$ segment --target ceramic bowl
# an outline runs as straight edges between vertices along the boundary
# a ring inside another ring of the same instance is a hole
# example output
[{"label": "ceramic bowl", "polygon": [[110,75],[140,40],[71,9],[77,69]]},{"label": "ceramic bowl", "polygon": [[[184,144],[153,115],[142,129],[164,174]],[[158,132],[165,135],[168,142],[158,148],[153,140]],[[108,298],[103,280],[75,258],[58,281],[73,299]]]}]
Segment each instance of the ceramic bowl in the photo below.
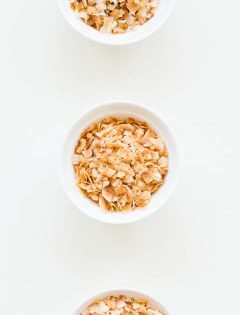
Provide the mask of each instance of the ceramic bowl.
[{"label": "ceramic bowl", "polygon": [[99,299],[102,299],[110,295],[118,296],[119,295],[123,295],[131,297],[138,299],[143,299],[148,301],[150,305],[154,307],[155,309],[160,311],[164,313],[164,315],[170,315],[170,314],[156,299],[149,295],[143,292],[138,290],[128,289],[112,289],[114,290],[109,290],[98,293],[93,295],[94,296],[89,297],[83,301],[79,307],[74,313],[73,315],[80,315],[90,304]]},{"label": "ceramic bowl", "polygon": [[[154,111],[143,105],[128,101],[113,101],[101,104],[94,107],[82,114],[73,124],[69,130],[65,139],[61,155],[60,164],[60,170],[62,182],[65,191],[72,203],[84,214],[99,221],[114,224],[124,224],[138,221],[148,217],[161,208],[171,195],[175,187],[179,173],[179,165],[177,149],[174,137],[166,122],[160,114],[160,110]],[[164,183],[157,192],[152,195],[150,201],[146,207],[129,212],[105,212],[101,210],[99,206],[88,198],[83,196],[76,185],[75,174],[72,164],[72,158],[76,144],[82,132],[92,123],[109,116],[124,118],[132,117],[147,122],[156,133],[161,136],[166,145],[169,155],[169,170]]]},{"label": "ceramic bowl", "polygon": [[146,23],[134,31],[122,34],[105,34],[89,26],[77,17],[71,9],[69,4],[69,0],[58,0],[59,6],[63,15],[70,25],[79,33],[89,39],[99,43],[116,46],[129,44],[137,42],[149,36],[159,29],[163,24],[166,20],[170,14],[174,6],[175,0],[159,0],[159,5],[156,11],[154,16]]}]

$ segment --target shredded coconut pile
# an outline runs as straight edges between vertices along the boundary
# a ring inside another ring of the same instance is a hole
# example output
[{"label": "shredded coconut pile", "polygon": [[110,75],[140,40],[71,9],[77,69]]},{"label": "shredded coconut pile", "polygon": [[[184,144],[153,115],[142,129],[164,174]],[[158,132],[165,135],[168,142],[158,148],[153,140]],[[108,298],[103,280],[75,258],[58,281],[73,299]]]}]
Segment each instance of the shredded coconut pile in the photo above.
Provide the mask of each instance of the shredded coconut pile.
[{"label": "shredded coconut pile", "polygon": [[96,301],[87,307],[87,309],[80,315],[137,315],[164,315],[164,313],[154,308],[145,300],[141,300],[130,297],[127,297],[123,295],[118,296],[109,296],[103,299]]},{"label": "shredded coconut pile", "polygon": [[158,0],[90,0],[69,0],[71,9],[74,11],[78,18],[82,20],[87,24],[104,33],[117,34],[124,33],[128,31],[136,30],[140,25],[142,25],[152,18],[158,5]]},{"label": "shredded coconut pile", "polygon": [[106,211],[127,211],[146,206],[150,200],[152,194],[157,191],[164,181],[168,171],[168,152],[162,139],[144,122],[131,118],[124,120],[109,117],[103,120],[93,123],[90,127],[83,132],[75,148],[73,159],[73,164],[76,175],[76,182],[81,191],[95,202],[99,204],[100,208]]}]

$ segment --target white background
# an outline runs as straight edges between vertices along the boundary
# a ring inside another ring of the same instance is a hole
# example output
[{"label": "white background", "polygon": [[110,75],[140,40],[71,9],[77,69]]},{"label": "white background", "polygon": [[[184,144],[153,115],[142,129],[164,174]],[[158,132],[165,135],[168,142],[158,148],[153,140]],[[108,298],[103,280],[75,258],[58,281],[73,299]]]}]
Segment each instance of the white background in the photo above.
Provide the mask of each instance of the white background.
[{"label": "white background", "polygon": [[[240,0],[178,0],[174,11],[164,26],[152,37],[132,46],[119,48],[100,46],[81,37],[64,20],[55,1],[12,0],[0,2],[0,37],[1,41],[0,78],[1,83],[0,104],[0,211],[0,315],[71,315],[84,297],[99,290],[111,287],[135,287],[154,294],[172,315],[240,315],[240,194],[239,190],[240,166],[239,136],[240,132]],[[127,226],[109,226],[92,221],[77,211],[65,195],[60,184],[58,169],[58,159],[62,141],[68,127],[82,111],[96,103],[115,98],[121,98],[139,101],[159,111],[167,120],[175,132],[182,160],[182,174],[175,193],[163,208],[155,215],[145,221]]]}]

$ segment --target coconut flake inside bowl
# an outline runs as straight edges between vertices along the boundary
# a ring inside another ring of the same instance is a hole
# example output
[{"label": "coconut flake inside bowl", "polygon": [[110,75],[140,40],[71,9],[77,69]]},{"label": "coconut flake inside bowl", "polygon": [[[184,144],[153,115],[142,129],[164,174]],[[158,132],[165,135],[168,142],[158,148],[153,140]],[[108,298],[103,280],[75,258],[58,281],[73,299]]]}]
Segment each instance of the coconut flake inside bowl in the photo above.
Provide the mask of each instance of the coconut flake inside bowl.
[{"label": "coconut flake inside bowl", "polygon": [[152,18],[158,5],[158,0],[89,0],[69,0],[71,9],[75,12],[76,16],[90,26],[101,32],[111,34],[119,34],[135,30],[140,26],[146,23],[148,20]]},{"label": "coconut flake inside bowl", "polygon": [[93,123],[90,127],[83,131],[76,145],[73,156],[73,164],[76,176],[76,183],[82,193],[100,206],[100,208],[106,211],[129,211],[139,208],[145,207],[149,202],[151,197],[164,183],[168,170],[168,152],[162,139],[145,122],[130,118],[123,120],[111,117],[108,117],[103,120]]},{"label": "coconut flake inside bowl", "polygon": [[154,308],[147,300],[137,299],[123,295],[115,296],[111,295],[101,299],[97,300],[88,306],[80,315],[131,315],[129,314],[138,315],[164,315],[164,313]]}]

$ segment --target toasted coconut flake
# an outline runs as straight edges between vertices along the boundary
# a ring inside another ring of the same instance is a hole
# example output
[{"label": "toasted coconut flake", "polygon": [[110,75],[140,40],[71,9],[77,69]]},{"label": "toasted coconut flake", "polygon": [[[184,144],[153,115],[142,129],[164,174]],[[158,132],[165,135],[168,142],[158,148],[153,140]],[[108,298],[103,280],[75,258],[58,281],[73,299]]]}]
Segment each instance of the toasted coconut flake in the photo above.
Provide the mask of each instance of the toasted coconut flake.
[{"label": "toasted coconut flake", "polygon": [[95,193],[90,193],[89,195],[92,200],[94,201],[98,201],[99,200],[99,196]]},{"label": "toasted coconut flake", "polygon": [[114,189],[115,194],[120,195],[124,195],[126,192],[126,186],[120,186]]},{"label": "toasted coconut flake", "polygon": [[85,147],[86,145],[86,139],[80,139],[79,143],[76,149],[76,153],[81,154],[81,153]]},{"label": "toasted coconut flake", "polygon": [[86,130],[82,134],[76,146],[72,159],[74,170],[76,174],[76,182],[79,188],[85,195],[98,204],[104,211],[128,211],[133,210],[137,207],[143,207],[147,205],[150,199],[152,194],[156,192],[164,182],[168,171],[168,153],[162,140],[154,131],[150,129],[146,123],[131,118],[124,120],[120,120],[112,117],[108,118],[93,124]]},{"label": "toasted coconut flake", "polygon": [[81,158],[79,154],[73,154],[73,158],[72,161],[73,165],[78,165],[80,162]]},{"label": "toasted coconut flake", "polygon": [[99,198],[99,205],[102,210],[107,211],[109,210],[109,208],[105,199],[101,196]]},{"label": "toasted coconut flake", "polygon": [[127,202],[131,205],[133,201],[133,193],[131,189],[127,186],[125,186],[125,187],[127,191]]},{"label": "toasted coconut flake", "polygon": [[109,16],[105,16],[104,18],[104,22],[102,27],[100,29],[101,32],[106,33],[111,33],[113,28],[114,28],[113,25],[114,21],[114,17]]},{"label": "toasted coconut flake", "polygon": [[82,151],[82,153],[86,159],[90,158],[92,155],[92,150],[91,149],[87,149],[87,150]]},{"label": "toasted coconut flake", "polygon": [[[135,30],[141,25],[147,22],[154,14],[159,0],[87,0],[69,0],[70,6],[76,16],[92,27],[104,33],[111,34],[119,34]],[[132,128],[131,121],[134,125],[135,119],[130,118],[126,123],[126,128]],[[100,137],[103,135],[102,131],[98,130],[96,135]],[[88,131],[92,131],[90,127]]]},{"label": "toasted coconut flake", "polygon": [[94,305],[91,307],[89,312],[91,313],[89,314],[94,314],[96,313],[100,315],[102,315],[108,312],[109,308],[102,300],[99,304],[95,305]]},{"label": "toasted coconut flake", "polygon": [[168,166],[168,158],[163,156],[160,158],[159,164],[161,168],[167,168]]},{"label": "toasted coconut flake", "polygon": [[83,311],[81,315],[89,315],[93,314],[98,315],[122,315],[120,314],[129,315],[131,314],[134,315],[140,314],[145,315],[165,315],[162,311],[156,309],[146,300],[141,300],[128,296],[122,295],[120,296],[108,296],[102,299],[96,301],[91,304]]},{"label": "toasted coconut flake", "polygon": [[118,172],[117,174],[117,178],[120,178],[121,179],[125,177],[127,175],[123,172]]},{"label": "toasted coconut flake", "polygon": [[162,180],[162,176],[158,171],[157,173],[153,173],[153,180],[159,182]]},{"label": "toasted coconut flake", "polygon": [[115,305],[117,309],[121,309],[125,307],[127,305],[125,301],[122,299],[118,300],[117,299]]},{"label": "toasted coconut flake", "polygon": [[106,168],[105,173],[104,171],[104,175],[108,177],[112,177],[116,172],[116,171],[110,168]]},{"label": "toasted coconut flake", "polygon": [[129,153],[127,149],[119,149],[117,152],[117,156],[119,156],[121,158],[127,158],[128,154]]},{"label": "toasted coconut flake", "polygon": [[133,0],[129,0],[127,4],[127,7],[131,14],[135,14],[141,7],[137,2],[138,1]]},{"label": "toasted coconut flake", "polygon": [[142,177],[145,183],[148,184],[152,181],[152,172],[150,171],[145,171],[142,173]]},{"label": "toasted coconut flake", "polygon": [[142,192],[139,196],[136,197],[136,202],[137,206],[142,207],[146,206],[148,203],[150,199],[151,195],[152,194],[148,191],[146,191]]},{"label": "toasted coconut flake", "polygon": [[109,202],[113,201],[114,194],[113,193],[112,189],[109,187],[104,187],[102,190],[102,196]]},{"label": "toasted coconut flake", "polygon": [[[92,170],[92,176],[96,178],[99,176],[99,172],[94,168]],[[94,165],[94,164],[93,163],[93,165]]]},{"label": "toasted coconut flake", "polygon": [[155,145],[154,143],[155,149],[156,149],[160,152],[163,152],[165,148],[165,146],[163,140],[160,138],[156,138],[158,139],[154,139],[155,141]]},{"label": "toasted coconut flake", "polygon": [[119,179],[117,179],[112,182],[112,187],[116,188],[120,186],[122,183],[123,182]]}]

